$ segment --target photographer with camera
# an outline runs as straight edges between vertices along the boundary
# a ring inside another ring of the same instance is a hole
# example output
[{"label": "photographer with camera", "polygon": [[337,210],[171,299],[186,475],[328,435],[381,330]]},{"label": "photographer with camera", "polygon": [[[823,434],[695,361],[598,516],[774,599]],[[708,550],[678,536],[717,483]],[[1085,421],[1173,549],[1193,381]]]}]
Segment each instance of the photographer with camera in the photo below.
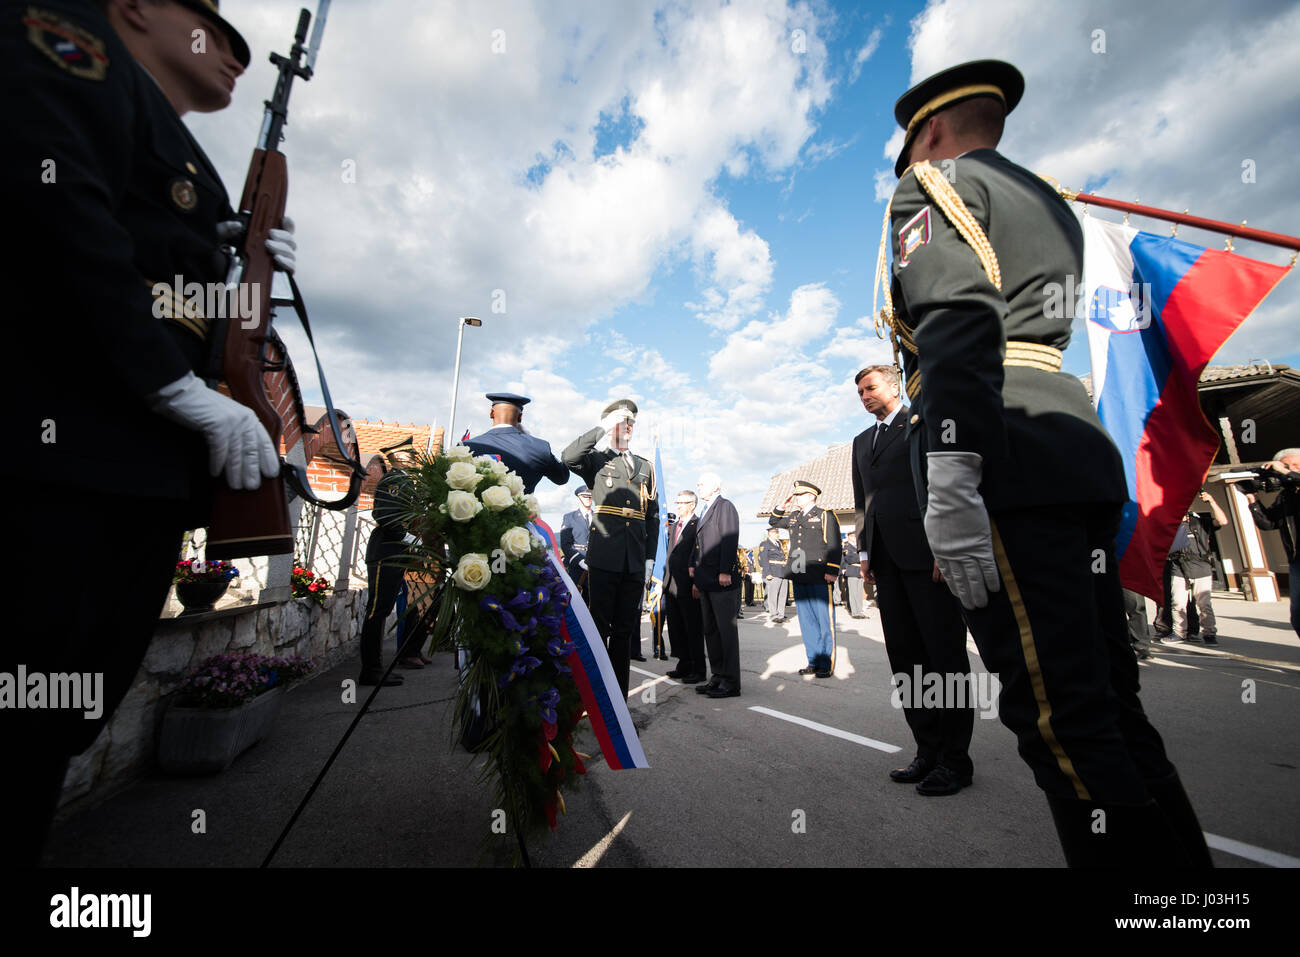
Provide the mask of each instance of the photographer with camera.
[{"label": "photographer with camera", "polygon": [[1166,641],[1170,643],[1193,641],[1188,612],[1189,595],[1194,603],[1200,624],[1202,641],[1208,645],[1217,645],[1217,628],[1212,606],[1212,557],[1211,540],[1214,530],[1227,525],[1227,517],[1208,492],[1202,490],[1197,497],[1209,506],[1211,514],[1195,512],[1189,507],[1169,556],[1172,567],[1170,598],[1172,634]]},{"label": "photographer with camera", "polygon": [[[1251,513],[1257,527],[1263,530],[1278,529],[1289,564],[1289,582],[1291,625],[1300,638],[1300,558],[1297,553],[1298,527],[1300,523],[1300,448],[1287,448],[1278,452],[1271,461],[1255,471],[1259,479],[1241,482]],[[1258,502],[1255,495],[1256,491],[1281,492],[1272,504],[1266,507]]]}]

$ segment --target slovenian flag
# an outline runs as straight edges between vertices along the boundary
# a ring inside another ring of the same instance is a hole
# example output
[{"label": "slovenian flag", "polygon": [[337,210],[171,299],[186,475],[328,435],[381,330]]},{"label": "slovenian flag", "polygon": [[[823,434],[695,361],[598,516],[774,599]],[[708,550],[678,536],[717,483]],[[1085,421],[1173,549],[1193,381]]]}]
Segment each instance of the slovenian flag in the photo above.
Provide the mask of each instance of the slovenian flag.
[{"label": "slovenian flag", "polygon": [[538,517],[529,522],[534,531],[548,543],[547,558],[569,590],[571,600],[561,619],[562,634],[575,648],[566,659],[606,764],[613,770],[649,767],[603,641],[579,590],[566,571],[555,535],[548,525]]},{"label": "slovenian flag", "polygon": [[1101,421],[1119,447],[1124,463],[1130,501],[1125,505],[1117,542],[1122,586],[1161,602],[1163,566],[1178,525],[1202,486],[1219,446],[1219,434],[1202,413],[1196,388],[1202,371],[1223,344],[1285,275],[1288,269],[1084,216],[1085,268],[1080,304],[1088,332],[1094,403]]}]

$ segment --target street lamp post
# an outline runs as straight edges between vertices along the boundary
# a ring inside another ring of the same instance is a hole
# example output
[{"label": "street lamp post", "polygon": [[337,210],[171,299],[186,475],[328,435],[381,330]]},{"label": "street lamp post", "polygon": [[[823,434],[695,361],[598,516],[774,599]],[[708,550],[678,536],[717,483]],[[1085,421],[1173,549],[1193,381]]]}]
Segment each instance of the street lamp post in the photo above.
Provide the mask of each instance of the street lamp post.
[{"label": "street lamp post", "polygon": [[[452,390],[451,394],[449,420],[446,441],[446,445],[449,450],[455,443],[455,417],[464,328],[468,325],[478,327],[482,325],[482,321],[475,317],[461,317],[458,321],[458,338]],[[429,448],[426,452],[427,455],[432,447],[432,429],[429,440]]]}]

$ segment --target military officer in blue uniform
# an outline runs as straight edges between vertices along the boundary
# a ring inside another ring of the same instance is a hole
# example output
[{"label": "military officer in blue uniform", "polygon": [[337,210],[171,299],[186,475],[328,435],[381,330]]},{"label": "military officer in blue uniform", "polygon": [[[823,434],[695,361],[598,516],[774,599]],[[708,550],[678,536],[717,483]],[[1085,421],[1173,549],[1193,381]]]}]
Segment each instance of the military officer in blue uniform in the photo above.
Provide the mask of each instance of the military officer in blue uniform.
[{"label": "military officer in blue uniform", "polygon": [[589,578],[586,559],[593,514],[593,497],[590,489],[585,485],[580,485],[574,492],[580,507],[567,513],[563,517],[559,540],[562,555],[569,575],[581,589],[585,601],[589,596],[587,584]]},{"label": "military officer in blue uniform", "polygon": [[[175,298],[174,279],[201,284],[225,282],[227,268],[217,224],[233,219],[226,191],[213,165],[180,118],[186,113],[224,110],[250,57],[247,44],[211,0],[169,0],[159,3],[1,0],[0,5],[0,105],[6,128],[0,166],[4,210],[17,241],[5,254],[10,315],[0,377],[32,387],[14,388],[6,410],[18,436],[18,450],[3,458],[5,496],[15,503],[9,537],[19,543],[2,574],[31,608],[58,609],[55,627],[9,629],[0,647],[0,671],[103,675],[99,717],[87,721],[79,711],[5,709],[0,715],[0,761],[12,770],[0,798],[0,817],[11,824],[10,861],[35,864],[52,816],[69,757],[91,745],[131,686],[171,584],[184,531],[206,524],[213,475],[235,488],[254,488],[279,471],[278,451],[252,411],[205,385],[214,318]],[[111,597],[69,586],[56,570],[66,566],[72,541],[92,542],[119,567]],[[276,262],[292,268],[292,251],[282,248]],[[48,367],[34,380],[33,356]]]},{"label": "military officer in blue uniform", "polygon": [[1006,116],[1020,101],[1025,81],[1014,65],[986,59],[950,68],[918,84],[899,99],[894,112],[905,133],[890,210],[893,268],[885,315],[902,356],[912,408],[908,434],[926,536],[945,580],[960,602],[984,663],[1002,682],[999,711],[1048,801],[1070,866],[1211,866],[1193,809],[1138,698],[1138,670],[1127,636],[1114,542],[1126,488],[1120,457],[1077,378],[1061,372],[1061,353],[1070,340],[1071,314],[1046,307],[1049,293],[1082,272],[1083,237],[1078,220],[1050,184],[996,152]]},{"label": "military officer in blue uniform", "polygon": [[[606,641],[610,660],[623,693],[627,695],[631,657],[640,657],[640,605],[657,548],[659,517],[656,475],[652,463],[627,451],[638,408],[631,399],[619,399],[603,409],[601,424],[578,437],[561,453],[564,464],[588,485],[593,494],[594,512],[586,559],[589,570],[590,611],[599,631]],[[607,435],[611,446],[599,451],[595,446]]]},{"label": "military officer in blue uniform", "polygon": [[830,678],[834,671],[836,646],[835,611],[833,589],[839,576],[842,557],[841,531],[836,516],[815,503],[822,490],[810,481],[795,481],[792,493],[780,507],[774,509],[769,520],[770,527],[789,529],[789,554],[784,577],[791,582],[800,627],[809,664],[798,672],[802,675],[813,674],[818,678]]},{"label": "military officer in blue uniform", "polygon": [[522,479],[526,493],[532,493],[543,477],[562,486],[569,480],[569,471],[554,455],[549,443],[524,431],[522,425],[523,409],[532,399],[517,394],[501,392],[485,395],[491,404],[490,413],[493,428],[468,440],[464,444],[477,454],[495,455]]}]

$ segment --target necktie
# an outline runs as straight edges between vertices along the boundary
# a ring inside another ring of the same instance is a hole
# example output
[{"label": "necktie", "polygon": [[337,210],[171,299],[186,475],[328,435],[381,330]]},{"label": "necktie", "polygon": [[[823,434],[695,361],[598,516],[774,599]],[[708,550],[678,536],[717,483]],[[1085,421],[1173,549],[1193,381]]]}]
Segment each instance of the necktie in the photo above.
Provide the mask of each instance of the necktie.
[{"label": "necktie", "polygon": [[873,434],[872,447],[873,454],[878,446],[881,431],[886,427],[883,422],[878,422],[878,423]]}]

